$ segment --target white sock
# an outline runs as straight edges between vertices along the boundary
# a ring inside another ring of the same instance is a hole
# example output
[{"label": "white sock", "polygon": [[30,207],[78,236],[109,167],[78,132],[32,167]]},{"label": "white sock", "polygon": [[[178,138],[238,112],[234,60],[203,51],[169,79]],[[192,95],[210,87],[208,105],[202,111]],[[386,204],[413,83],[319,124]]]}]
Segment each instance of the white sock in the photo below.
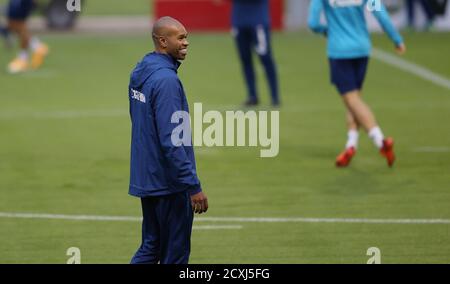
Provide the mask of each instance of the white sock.
[{"label": "white sock", "polygon": [[377,147],[380,149],[383,145],[384,136],[381,130],[378,126],[376,126],[369,130],[369,136]]},{"label": "white sock", "polygon": [[30,41],[30,48],[33,52],[34,51],[40,47],[41,45],[41,41],[36,37],[32,37]]},{"label": "white sock", "polygon": [[347,135],[348,137],[346,145],[346,149],[353,147],[356,149],[358,145],[358,142],[359,134],[357,130],[352,129],[350,130],[349,130]]},{"label": "white sock", "polygon": [[18,55],[19,58],[23,60],[28,61],[29,57],[29,54],[27,50],[25,49],[24,49],[20,51]]}]

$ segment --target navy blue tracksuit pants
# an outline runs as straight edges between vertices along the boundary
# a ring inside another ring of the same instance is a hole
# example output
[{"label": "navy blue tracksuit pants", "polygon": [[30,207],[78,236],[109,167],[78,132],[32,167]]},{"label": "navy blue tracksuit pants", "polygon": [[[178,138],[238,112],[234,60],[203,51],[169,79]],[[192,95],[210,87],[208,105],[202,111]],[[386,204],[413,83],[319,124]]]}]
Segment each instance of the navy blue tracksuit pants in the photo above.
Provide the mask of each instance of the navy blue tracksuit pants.
[{"label": "navy blue tracksuit pants", "polygon": [[408,15],[408,23],[411,28],[414,24],[415,18],[415,3],[418,2],[420,3],[426,16],[427,20],[428,21],[432,21],[435,17],[433,9],[428,0],[409,0],[407,1]]},{"label": "navy blue tracksuit pants", "polygon": [[138,250],[135,254],[131,261],[132,264],[154,264],[158,263],[165,264],[187,264],[189,259],[190,251],[190,242],[193,220],[193,213],[190,196],[188,192],[182,192],[165,196],[141,198],[142,209],[143,213],[142,234],[142,243]]},{"label": "navy blue tracksuit pants", "polygon": [[244,74],[247,86],[249,98],[252,100],[257,100],[257,95],[255,73],[253,65],[252,54],[253,49],[257,53],[264,68],[268,82],[272,99],[272,103],[279,103],[278,86],[278,81],[275,63],[272,55],[270,33],[270,28],[262,25],[254,27],[245,27],[233,28],[233,33],[236,43]]}]

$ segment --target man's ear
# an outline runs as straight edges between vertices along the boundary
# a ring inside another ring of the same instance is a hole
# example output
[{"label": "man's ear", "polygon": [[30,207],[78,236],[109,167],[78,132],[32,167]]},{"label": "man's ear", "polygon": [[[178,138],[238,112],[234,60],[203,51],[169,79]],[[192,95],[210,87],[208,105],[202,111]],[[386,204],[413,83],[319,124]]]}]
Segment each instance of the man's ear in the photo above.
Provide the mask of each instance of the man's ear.
[{"label": "man's ear", "polygon": [[160,46],[164,48],[167,48],[168,43],[167,42],[167,38],[163,36],[160,36],[158,40],[159,40]]}]

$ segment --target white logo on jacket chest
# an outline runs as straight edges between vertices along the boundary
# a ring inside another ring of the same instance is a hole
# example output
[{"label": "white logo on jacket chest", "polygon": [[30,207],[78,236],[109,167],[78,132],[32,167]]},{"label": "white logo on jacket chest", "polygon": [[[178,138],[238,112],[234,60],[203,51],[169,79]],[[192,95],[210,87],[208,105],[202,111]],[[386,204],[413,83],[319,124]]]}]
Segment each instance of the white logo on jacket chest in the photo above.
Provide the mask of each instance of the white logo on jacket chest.
[{"label": "white logo on jacket chest", "polygon": [[136,90],[132,89],[131,88],[132,94],[131,98],[139,101],[143,103],[146,103],[146,99],[144,94]]},{"label": "white logo on jacket chest", "polygon": [[335,7],[343,7],[358,6],[362,5],[364,2],[364,0],[329,0],[329,2],[330,6]]}]

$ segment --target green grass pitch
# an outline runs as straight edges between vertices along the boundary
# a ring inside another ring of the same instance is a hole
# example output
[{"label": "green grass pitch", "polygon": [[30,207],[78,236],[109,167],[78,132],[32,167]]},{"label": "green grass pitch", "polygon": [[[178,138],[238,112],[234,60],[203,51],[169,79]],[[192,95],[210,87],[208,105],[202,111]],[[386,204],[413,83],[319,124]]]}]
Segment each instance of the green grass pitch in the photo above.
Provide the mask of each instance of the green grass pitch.
[{"label": "green grass pitch", "polygon": [[[365,135],[361,135],[360,149],[348,169],[335,169],[334,159],[344,145],[346,136],[343,105],[329,81],[324,39],[307,33],[274,34],[273,43],[280,76],[283,105],[280,111],[280,154],[275,158],[259,158],[259,148],[240,147],[196,148],[199,175],[210,202],[209,217],[281,217],[403,219],[450,219],[450,91],[372,58],[363,95],[374,110],[385,133],[395,138],[398,163],[390,170]],[[147,36],[114,36],[48,35],[43,37],[51,46],[51,54],[41,70],[13,77],[0,71],[0,212],[120,216],[141,216],[139,200],[128,195],[130,127],[127,93],[129,73],[137,61],[153,47]],[[240,230],[193,230],[191,263],[367,263],[366,251],[370,247],[379,247],[382,263],[450,263],[450,224],[398,224],[198,222],[194,225],[242,225]],[[140,243],[140,222],[21,219],[1,217],[0,222],[0,263],[66,263],[66,249],[73,246],[81,248],[81,263],[128,263]],[[190,104],[202,101],[204,110],[235,109],[244,99],[245,91],[233,42],[230,34],[191,34],[189,55],[179,70]],[[409,50],[404,58],[450,79],[450,34],[411,34],[405,35]],[[259,86],[263,105],[268,105],[269,99],[263,73],[258,66]],[[384,36],[374,35],[374,45],[390,53],[394,49]],[[3,69],[14,54],[1,51],[0,64]]]}]

